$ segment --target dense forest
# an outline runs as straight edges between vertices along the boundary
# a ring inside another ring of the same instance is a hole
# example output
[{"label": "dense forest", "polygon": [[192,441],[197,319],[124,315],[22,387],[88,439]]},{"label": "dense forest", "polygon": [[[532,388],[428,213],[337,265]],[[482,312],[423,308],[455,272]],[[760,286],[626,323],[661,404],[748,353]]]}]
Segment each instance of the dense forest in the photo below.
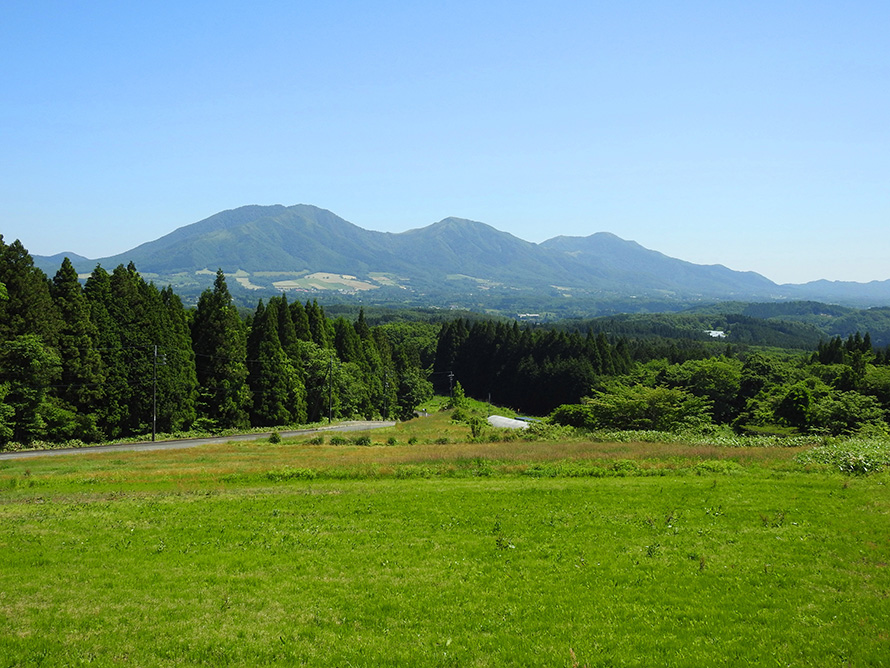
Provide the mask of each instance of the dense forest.
[{"label": "dense forest", "polygon": [[36,267],[20,241],[7,245],[0,239],[0,339],[0,444],[79,440],[89,442],[158,432],[207,431],[308,423],[335,417],[408,417],[416,405],[432,396],[432,387],[422,362],[421,348],[435,345],[435,327],[421,323],[368,326],[361,315],[353,322],[329,318],[315,301],[289,303],[284,295],[260,303],[246,320],[233,305],[223,274],[218,272],[213,288],[203,292],[195,308],[187,310],[170,288],[159,289],[142,278],[134,266],[119,266],[110,273],[98,266],[82,284],[67,258],[51,280]]},{"label": "dense forest", "polygon": [[839,337],[820,343],[812,354],[792,356],[750,351],[740,358],[722,355],[671,363],[665,358],[640,359],[626,375],[597,379],[590,394],[579,403],[566,404],[556,409],[551,416],[558,423],[591,429],[651,429],[655,430],[702,429],[724,426],[741,433],[789,435],[801,433],[836,435],[858,432],[887,435],[890,410],[890,349],[874,350],[869,337],[857,333],[843,340]]},{"label": "dense forest", "polygon": [[[372,326],[361,309],[355,317],[330,317],[316,301],[289,301],[284,294],[260,302],[249,313],[238,313],[222,272],[189,310],[170,287],[160,289],[143,278],[132,264],[108,272],[99,265],[83,282],[67,258],[51,279],[38,269],[19,241],[6,245],[0,235],[0,447],[37,442],[97,441],[166,432],[211,431],[303,424],[334,418],[406,418],[436,391],[446,394],[459,382],[468,395],[534,415],[552,414],[555,421],[585,428],[661,429],[731,427],[740,432],[799,433],[848,433],[864,429],[886,429],[890,398],[890,351],[875,349],[868,334],[816,341],[807,352],[800,351],[800,341],[813,342],[811,331],[796,325],[767,325],[751,316],[727,316],[726,321],[740,334],[733,345],[703,336],[697,319],[678,327],[678,319],[643,329],[638,322],[615,319],[548,327],[466,317],[443,320],[441,311],[426,321],[382,319]],[[774,346],[786,344],[784,352],[750,345],[758,343]]]}]

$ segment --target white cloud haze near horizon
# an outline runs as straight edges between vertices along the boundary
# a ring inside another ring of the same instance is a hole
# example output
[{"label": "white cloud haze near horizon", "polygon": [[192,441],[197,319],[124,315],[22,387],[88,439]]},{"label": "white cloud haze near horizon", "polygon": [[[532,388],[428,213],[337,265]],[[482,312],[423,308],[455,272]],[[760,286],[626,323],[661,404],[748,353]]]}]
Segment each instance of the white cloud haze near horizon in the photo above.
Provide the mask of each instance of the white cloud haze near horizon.
[{"label": "white cloud haze near horizon", "polygon": [[62,3],[13,0],[0,6],[0,56],[4,65],[0,112],[0,234],[43,256],[69,250],[93,258],[119,253],[219,212],[247,204],[316,204],[366,229],[400,232],[453,216],[478,220],[530,241],[607,231],[679,259],[758,272],[777,282],[890,280],[890,39],[890,4],[878,2],[650,2],[606,3],[573,2],[315,3],[253,2]]}]

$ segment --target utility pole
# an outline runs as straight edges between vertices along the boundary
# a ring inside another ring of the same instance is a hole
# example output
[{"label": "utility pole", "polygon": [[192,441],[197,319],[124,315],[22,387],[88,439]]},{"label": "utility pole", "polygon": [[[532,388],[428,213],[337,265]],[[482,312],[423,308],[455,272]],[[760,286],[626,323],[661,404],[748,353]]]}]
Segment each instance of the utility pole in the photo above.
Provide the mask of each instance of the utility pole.
[{"label": "utility pole", "polygon": [[332,351],[329,360],[329,425],[332,421],[332,402],[333,380],[332,372],[333,368],[333,353]]},{"label": "utility pole", "polygon": [[155,442],[156,438],[157,403],[157,375],[158,353],[158,347],[156,343],[153,347],[153,400],[152,423],[152,442]]},{"label": "utility pole", "polygon": [[166,364],[166,354],[160,355],[158,353],[158,344],[153,344],[153,387],[152,410],[152,442],[155,442],[156,438],[157,406],[157,386],[159,357],[161,364]]},{"label": "utility pole", "polygon": [[384,420],[388,419],[388,388],[387,369],[384,365],[383,387],[384,391],[384,405],[383,418]]},{"label": "utility pole", "polygon": [[449,371],[448,377],[449,379],[449,395],[452,400],[453,400],[453,380],[454,376],[453,371]]}]

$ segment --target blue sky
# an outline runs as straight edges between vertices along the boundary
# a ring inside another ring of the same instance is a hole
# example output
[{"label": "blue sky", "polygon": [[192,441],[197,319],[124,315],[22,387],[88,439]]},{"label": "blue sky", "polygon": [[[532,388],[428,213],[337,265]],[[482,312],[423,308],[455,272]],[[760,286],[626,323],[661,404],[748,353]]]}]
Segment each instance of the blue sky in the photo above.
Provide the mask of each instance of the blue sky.
[{"label": "blue sky", "polygon": [[457,216],[484,222],[530,241],[608,231],[685,261],[756,271],[777,282],[890,280],[890,4],[883,2],[519,2],[166,2],[138,3],[4,0],[0,9],[0,231],[8,243],[18,237],[35,255],[71,251],[94,258],[117,253],[225,209],[248,204],[315,204],[367,229],[398,232]]}]

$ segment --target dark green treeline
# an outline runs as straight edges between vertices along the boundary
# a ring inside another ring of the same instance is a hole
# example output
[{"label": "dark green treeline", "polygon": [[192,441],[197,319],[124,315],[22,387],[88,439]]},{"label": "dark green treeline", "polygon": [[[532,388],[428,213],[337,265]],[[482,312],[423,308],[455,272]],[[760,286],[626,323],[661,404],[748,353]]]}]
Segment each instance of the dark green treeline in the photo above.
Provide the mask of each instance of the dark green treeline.
[{"label": "dark green treeline", "polygon": [[632,362],[626,341],[610,342],[603,332],[597,335],[573,333],[549,329],[520,328],[518,323],[498,323],[487,321],[471,323],[460,319],[443,325],[438,341],[435,370],[441,374],[452,373],[469,395],[513,408],[534,415],[545,415],[561,404],[573,402],[588,394],[599,377],[626,373]]},{"label": "dark green treeline", "polygon": [[159,432],[204,431],[297,424],[344,417],[409,417],[415,406],[433,395],[418,346],[431,346],[430,326],[419,323],[369,327],[361,313],[357,322],[328,318],[317,301],[289,303],[284,295],[260,303],[246,322],[237,312],[221,271],[193,309],[187,310],[171,288],[160,289],[143,279],[134,266],[119,266],[110,273],[98,266],[83,283],[67,258],[51,280],[37,268],[19,241],[6,245],[0,235],[0,447],[10,443],[83,441],[91,442]]}]

